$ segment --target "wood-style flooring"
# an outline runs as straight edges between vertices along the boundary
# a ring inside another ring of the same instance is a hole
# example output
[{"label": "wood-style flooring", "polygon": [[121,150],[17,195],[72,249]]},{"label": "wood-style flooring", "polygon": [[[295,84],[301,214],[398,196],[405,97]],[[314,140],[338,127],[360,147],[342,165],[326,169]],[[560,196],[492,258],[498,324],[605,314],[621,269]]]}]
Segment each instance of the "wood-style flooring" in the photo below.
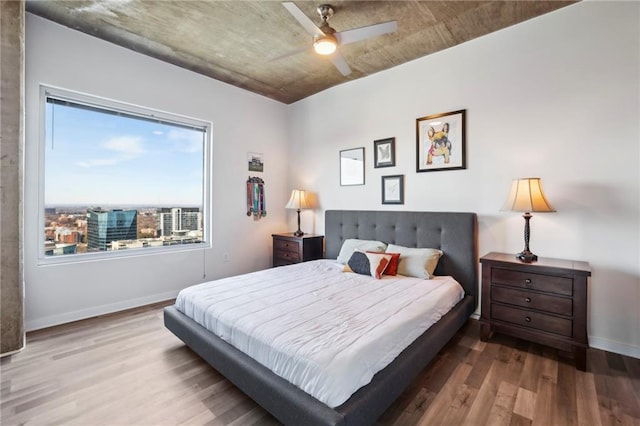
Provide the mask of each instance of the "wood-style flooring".
[{"label": "wood-style flooring", "polygon": [[[27,334],[27,347],[20,353],[1,359],[1,425],[27,425],[278,425],[277,421],[205,363],[163,326],[162,308],[166,303],[77,322]],[[498,334],[489,342],[480,342],[478,321],[471,320],[379,420],[380,425],[640,425],[640,360],[589,348],[587,372],[576,371],[569,356],[552,349]]]}]

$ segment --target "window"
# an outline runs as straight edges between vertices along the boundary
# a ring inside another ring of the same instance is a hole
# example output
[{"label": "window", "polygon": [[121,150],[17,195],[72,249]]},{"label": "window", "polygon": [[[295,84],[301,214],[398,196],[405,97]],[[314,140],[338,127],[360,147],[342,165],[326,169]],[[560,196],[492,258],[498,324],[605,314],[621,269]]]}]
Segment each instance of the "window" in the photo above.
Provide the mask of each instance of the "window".
[{"label": "window", "polygon": [[41,90],[43,126],[40,190],[43,231],[40,258],[46,261],[64,261],[95,256],[127,255],[152,250],[177,250],[208,246],[209,178],[210,174],[209,147],[210,123],[135,106],[43,86]]}]

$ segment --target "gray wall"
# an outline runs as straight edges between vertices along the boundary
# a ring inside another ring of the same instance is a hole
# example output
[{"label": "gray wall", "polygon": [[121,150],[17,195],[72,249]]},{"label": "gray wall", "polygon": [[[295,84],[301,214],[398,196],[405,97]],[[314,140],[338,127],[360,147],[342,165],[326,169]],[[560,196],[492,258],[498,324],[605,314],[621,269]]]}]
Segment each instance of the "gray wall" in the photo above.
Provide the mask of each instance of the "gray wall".
[{"label": "gray wall", "polygon": [[6,354],[21,349],[24,344],[22,267],[21,257],[21,241],[19,237],[21,232],[21,150],[23,134],[23,119],[22,115],[24,104],[23,89],[24,39],[24,3],[20,1],[3,2],[0,5],[0,81],[0,97],[2,102],[0,106],[0,166],[0,330],[0,354]]}]

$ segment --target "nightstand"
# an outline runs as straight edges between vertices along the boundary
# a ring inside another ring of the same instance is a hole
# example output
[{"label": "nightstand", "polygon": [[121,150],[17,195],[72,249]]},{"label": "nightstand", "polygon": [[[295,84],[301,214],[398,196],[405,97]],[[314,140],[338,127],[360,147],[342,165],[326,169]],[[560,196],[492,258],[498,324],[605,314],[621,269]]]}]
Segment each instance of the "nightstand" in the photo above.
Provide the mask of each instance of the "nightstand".
[{"label": "nightstand", "polygon": [[283,234],[272,234],[273,240],[273,267],[292,264],[306,261],[319,259],[323,258],[323,248],[324,236],[318,235],[306,234],[300,237],[293,236],[293,233],[287,233]]},{"label": "nightstand", "polygon": [[588,344],[586,319],[588,278],[591,274],[589,264],[585,262],[550,258],[539,258],[537,262],[523,263],[512,254],[498,253],[493,252],[481,257],[482,274],[481,340],[486,341],[491,337],[494,331],[568,351],[573,351],[577,370],[586,371],[586,351]]}]

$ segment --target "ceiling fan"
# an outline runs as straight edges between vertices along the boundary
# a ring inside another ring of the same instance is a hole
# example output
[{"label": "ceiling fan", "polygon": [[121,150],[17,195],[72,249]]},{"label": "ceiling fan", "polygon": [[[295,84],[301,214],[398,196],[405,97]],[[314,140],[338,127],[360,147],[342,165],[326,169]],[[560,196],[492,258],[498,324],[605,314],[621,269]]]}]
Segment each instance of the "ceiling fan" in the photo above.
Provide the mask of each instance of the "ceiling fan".
[{"label": "ceiling fan", "polygon": [[283,5],[303,27],[303,28],[313,36],[313,46],[316,53],[329,56],[332,62],[339,71],[345,76],[350,74],[351,70],[344,57],[337,48],[341,45],[352,43],[385,34],[397,31],[398,26],[396,21],[392,21],[344,31],[337,32],[328,24],[328,20],[334,15],[335,8],[328,4],[323,4],[317,7],[317,11],[322,21],[319,27],[310,19],[292,2],[284,2]]}]

